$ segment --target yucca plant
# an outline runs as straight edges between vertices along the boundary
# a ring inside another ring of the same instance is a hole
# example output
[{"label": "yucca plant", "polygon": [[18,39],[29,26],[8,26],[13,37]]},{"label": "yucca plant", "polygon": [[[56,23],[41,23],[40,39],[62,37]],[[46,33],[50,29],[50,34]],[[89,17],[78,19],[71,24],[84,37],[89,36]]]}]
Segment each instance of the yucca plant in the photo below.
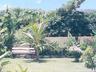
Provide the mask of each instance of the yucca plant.
[{"label": "yucca plant", "polygon": [[[19,70],[16,70],[13,72],[28,72],[28,68],[24,68],[19,64],[18,63]],[[14,71],[6,71],[8,72],[12,72]]]},{"label": "yucca plant", "polygon": [[[18,65],[18,66],[20,70],[20,72],[28,72],[28,68],[24,68],[20,65]],[[18,72],[17,70],[16,72]]]}]

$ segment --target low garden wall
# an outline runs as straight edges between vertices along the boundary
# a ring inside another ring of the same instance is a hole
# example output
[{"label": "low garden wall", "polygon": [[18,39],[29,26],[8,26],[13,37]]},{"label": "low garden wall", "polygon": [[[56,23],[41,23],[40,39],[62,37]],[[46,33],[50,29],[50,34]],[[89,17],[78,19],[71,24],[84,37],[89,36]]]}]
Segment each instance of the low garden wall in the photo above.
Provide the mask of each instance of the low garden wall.
[{"label": "low garden wall", "polygon": [[[64,46],[64,42],[65,44],[68,39],[68,37],[47,37],[44,39],[46,39],[50,42],[57,42],[62,48]],[[88,44],[92,43],[93,39],[93,36],[82,36],[78,37],[78,42],[87,42]]]}]

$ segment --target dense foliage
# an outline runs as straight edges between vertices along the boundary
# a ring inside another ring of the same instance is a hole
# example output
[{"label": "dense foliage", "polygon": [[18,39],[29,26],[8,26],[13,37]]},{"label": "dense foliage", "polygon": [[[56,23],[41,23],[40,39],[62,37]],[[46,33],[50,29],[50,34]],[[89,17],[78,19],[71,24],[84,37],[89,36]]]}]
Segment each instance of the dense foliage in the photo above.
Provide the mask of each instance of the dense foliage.
[{"label": "dense foliage", "polygon": [[[90,11],[84,12],[86,11],[80,11],[76,9],[80,7],[80,5],[86,0],[71,0],[73,1],[69,1],[68,4],[64,5],[60,8],[54,11],[47,12],[42,10],[21,9],[19,8],[9,9],[1,11],[0,12],[0,48],[3,49],[1,48],[5,48],[12,50],[10,49],[14,46],[14,42],[15,44],[22,41],[23,38],[24,40],[22,33],[20,37],[19,34],[17,32],[21,30],[26,29],[25,32],[27,31],[32,32],[31,35],[34,33],[36,33],[33,35],[35,35],[34,37],[36,41],[35,44],[37,41],[40,45],[41,44],[40,42],[42,38],[41,39],[42,35],[43,34],[38,33],[39,32],[39,28],[35,30],[34,29],[36,28],[30,30],[29,28],[33,25],[35,26],[39,26],[40,23],[43,23],[44,25],[45,26],[41,28],[44,29],[42,28],[46,29],[43,31],[48,35],[46,36],[51,36],[55,37],[60,36],[68,36],[68,32],[69,32],[73,35],[71,36],[88,36],[95,35],[96,25],[95,26],[96,22],[96,11],[88,12]],[[25,39],[31,44],[33,44],[33,41],[29,41],[32,39],[27,39],[29,38]],[[69,42],[68,41],[70,47],[71,46],[75,43]],[[38,35],[40,34],[40,36]]]},{"label": "dense foliage", "polygon": [[95,13],[96,12],[92,13],[88,13],[81,11],[74,10],[72,11],[67,11],[63,8],[65,7],[63,7],[57,10],[57,16],[59,16],[57,19],[56,17],[50,21],[48,27],[46,29],[47,33],[48,31],[48,36],[54,36],[52,37],[57,36],[67,36],[68,35],[68,31],[74,36],[89,36],[94,34],[93,30],[96,23],[95,22],[96,20],[95,19],[96,15],[94,15]]}]

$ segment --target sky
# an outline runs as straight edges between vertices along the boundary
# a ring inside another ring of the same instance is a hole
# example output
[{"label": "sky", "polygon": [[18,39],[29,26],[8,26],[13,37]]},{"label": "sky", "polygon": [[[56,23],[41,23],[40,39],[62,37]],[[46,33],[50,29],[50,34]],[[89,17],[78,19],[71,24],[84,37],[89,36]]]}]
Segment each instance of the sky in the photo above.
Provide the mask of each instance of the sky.
[{"label": "sky", "polygon": [[[53,10],[57,9],[63,5],[61,4],[65,4],[68,3],[66,2],[70,0],[1,0],[0,0],[0,10],[5,9],[6,9],[7,5],[10,9],[10,6],[12,8],[17,7],[24,8],[37,9],[35,8],[46,10]],[[87,0],[81,5],[80,9],[96,9],[96,0]]]}]

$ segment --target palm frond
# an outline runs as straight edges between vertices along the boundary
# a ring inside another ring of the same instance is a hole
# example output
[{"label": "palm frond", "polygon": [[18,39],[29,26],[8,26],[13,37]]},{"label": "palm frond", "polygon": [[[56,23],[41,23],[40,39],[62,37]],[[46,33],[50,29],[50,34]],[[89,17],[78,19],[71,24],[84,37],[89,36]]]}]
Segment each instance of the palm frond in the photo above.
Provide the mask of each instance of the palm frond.
[{"label": "palm frond", "polygon": [[29,33],[22,32],[24,33],[22,34],[24,34],[30,38],[34,40],[34,37]]}]

